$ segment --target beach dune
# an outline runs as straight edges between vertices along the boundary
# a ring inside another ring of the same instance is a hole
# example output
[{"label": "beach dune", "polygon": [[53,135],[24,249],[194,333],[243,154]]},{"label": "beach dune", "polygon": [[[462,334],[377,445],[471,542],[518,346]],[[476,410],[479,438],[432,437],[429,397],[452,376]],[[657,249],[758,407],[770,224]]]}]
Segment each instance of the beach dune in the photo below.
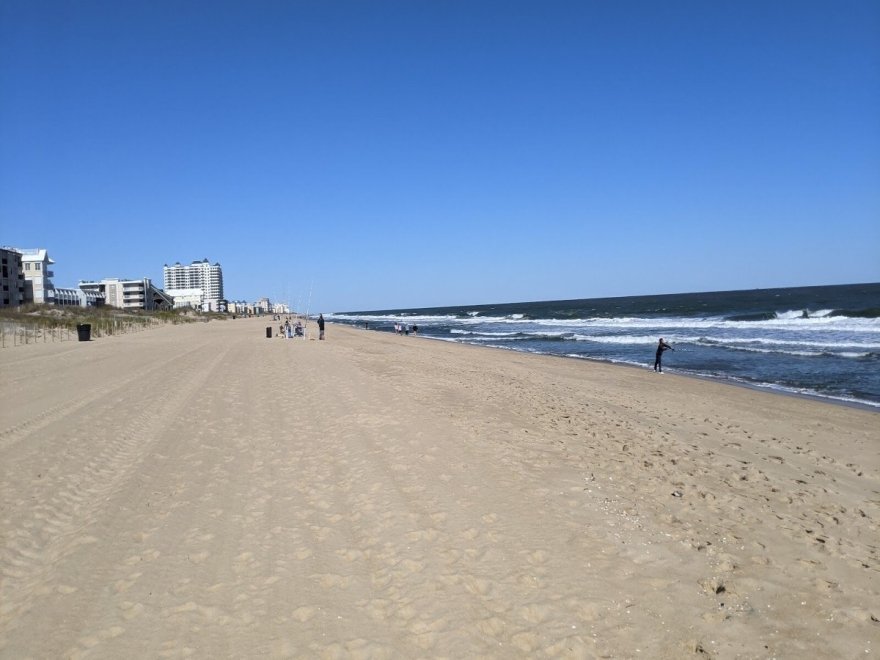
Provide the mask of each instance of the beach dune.
[{"label": "beach dune", "polygon": [[327,341],[266,339],[264,318],[160,328],[88,342],[28,345],[0,350],[0,658],[244,657],[365,658],[437,657],[860,658],[880,654],[880,413],[639,369],[466,346],[328,324]]}]

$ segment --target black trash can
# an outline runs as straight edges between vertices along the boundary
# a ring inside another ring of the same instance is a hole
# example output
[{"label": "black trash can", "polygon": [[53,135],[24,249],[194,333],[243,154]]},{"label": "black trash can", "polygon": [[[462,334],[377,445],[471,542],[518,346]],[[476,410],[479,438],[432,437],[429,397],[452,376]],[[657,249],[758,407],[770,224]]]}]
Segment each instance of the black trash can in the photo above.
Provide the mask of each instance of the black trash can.
[{"label": "black trash can", "polygon": [[266,338],[272,338],[272,328],[270,327],[266,327]]},{"label": "black trash can", "polygon": [[77,324],[76,327],[79,341],[90,341],[91,328],[91,324]]}]

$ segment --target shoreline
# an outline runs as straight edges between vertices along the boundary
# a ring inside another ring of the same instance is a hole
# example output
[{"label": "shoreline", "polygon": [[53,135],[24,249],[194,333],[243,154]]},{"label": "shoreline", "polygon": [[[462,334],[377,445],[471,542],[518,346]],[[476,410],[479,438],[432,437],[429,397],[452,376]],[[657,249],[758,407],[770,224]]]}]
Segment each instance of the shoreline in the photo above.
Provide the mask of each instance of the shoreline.
[{"label": "shoreline", "polygon": [[[857,400],[851,400],[814,393],[800,392],[780,385],[751,383],[730,378],[682,371],[673,367],[667,367],[664,372],[687,378],[691,378],[784,396],[789,396],[861,410],[880,413],[880,403],[876,403]],[[587,356],[581,356],[528,351],[482,343],[474,343],[416,334],[416,338],[426,339],[440,342],[495,349],[509,352],[592,362],[641,370],[652,371],[650,367],[640,365],[629,362],[608,360]],[[358,328],[349,324],[341,323],[334,323],[338,326]],[[378,330],[372,332],[388,332]]]}]

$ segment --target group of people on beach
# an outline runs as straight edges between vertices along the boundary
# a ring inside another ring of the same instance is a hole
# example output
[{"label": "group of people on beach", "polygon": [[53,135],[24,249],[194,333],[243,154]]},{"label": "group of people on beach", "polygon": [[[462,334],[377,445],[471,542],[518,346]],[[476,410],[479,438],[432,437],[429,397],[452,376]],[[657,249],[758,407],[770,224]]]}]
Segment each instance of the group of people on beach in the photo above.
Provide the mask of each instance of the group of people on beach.
[{"label": "group of people on beach", "polygon": [[288,316],[284,323],[279,326],[279,331],[277,336],[283,338],[291,338],[304,337],[304,327],[300,320],[296,320],[295,324],[291,326],[291,320]]},{"label": "group of people on beach", "polygon": [[[294,325],[291,325],[291,318],[288,316],[284,323],[279,326],[278,337],[291,339],[292,338],[305,338],[305,328],[301,321],[297,319]],[[320,314],[317,320],[319,332],[319,340],[324,340],[325,336],[325,322],[322,314]],[[277,315],[273,318],[280,320],[281,316]]]},{"label": "group of people on beach", "polygon": [[418,325],[413,325],[411,326],[408,324],[400,322],[396,322],[394,325],[394,332],[399,335],[409,335],[410,331],[412,331],[414,335],[418,333]]}]

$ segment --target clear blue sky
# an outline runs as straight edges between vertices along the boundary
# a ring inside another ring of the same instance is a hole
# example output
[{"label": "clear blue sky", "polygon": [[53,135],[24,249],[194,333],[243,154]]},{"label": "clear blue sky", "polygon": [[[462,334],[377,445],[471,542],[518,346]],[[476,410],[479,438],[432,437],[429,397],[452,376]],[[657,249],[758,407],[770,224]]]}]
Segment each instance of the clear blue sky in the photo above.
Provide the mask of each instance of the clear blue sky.
[{"label": "clear blue sky", "polygon": [[880,281],[880,3],[875,0],[718,1],[374,1],[0,0],[0,244],[46,249],[55,260],[56,287],[104,277],[151,278],[162,286],[162,264],[206,259],[222,263],[228,299],[312,299],[311,311],[336,311]]}]

